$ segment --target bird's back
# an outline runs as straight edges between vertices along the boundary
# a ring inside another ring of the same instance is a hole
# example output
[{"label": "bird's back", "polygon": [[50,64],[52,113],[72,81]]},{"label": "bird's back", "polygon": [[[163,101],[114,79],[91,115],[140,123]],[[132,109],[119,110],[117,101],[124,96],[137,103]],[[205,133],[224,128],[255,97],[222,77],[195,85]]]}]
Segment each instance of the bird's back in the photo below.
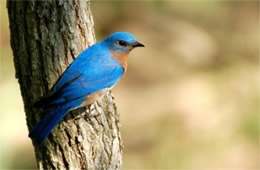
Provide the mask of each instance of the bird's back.
[{"label": "bird's back", "polygon": [[67,112],[76,108],[88,105],[96,101],[98,97],[102,96],[105,90],[114,86],[119,80],[126,70],[126,63],[129,52],[136,47],[144,47],[144,45],[138,42],[132,34],[124,32],[118,32],[111,35],[101,42],[97,43],[81,53],[77,58],[67,69],[51,90],[51,94],[43,98],[34,105],[42,109],[48,115],[32,128],[29,135],[31,138],[35,138],[37,144],[43,143],[54,127],[60,122]]},{"label": "bird's back", "polygon": [[51,95],[44,99],[40,102],[39,107],[47,107],[71,101],[91,94],[108,87],[112,86],[119,80],[122,75],[124,71],[119,61],[114,58],[111,54],[109,50],[106,46],[101,43],[97,43],[86,50],[84,50],[68,68],[62,76],[54,86],[51,92]]}]

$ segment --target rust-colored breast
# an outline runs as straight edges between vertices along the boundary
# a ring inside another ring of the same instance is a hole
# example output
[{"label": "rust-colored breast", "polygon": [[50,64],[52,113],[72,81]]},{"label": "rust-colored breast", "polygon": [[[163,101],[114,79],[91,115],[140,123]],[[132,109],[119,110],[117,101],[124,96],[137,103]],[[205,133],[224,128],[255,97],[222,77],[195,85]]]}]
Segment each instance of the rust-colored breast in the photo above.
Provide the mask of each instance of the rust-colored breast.
[{"label": "rust-colored breast", "polygon": [[112,56],[114,56],[118,61],[119,59],[120,65],[124,68],[124,72],[126,72],[127,68],[127,59],[129,52],[127,53],[121,53],[123,54],[115,52],[111,52]]},{"label": "rust-colored breast", "polygon": [[98,92],[92,94],[86,97],[85,101],[81,104],[81,106],[85,106],[89,105],[93,103],[102,95],[102,91],[98,91]]}]

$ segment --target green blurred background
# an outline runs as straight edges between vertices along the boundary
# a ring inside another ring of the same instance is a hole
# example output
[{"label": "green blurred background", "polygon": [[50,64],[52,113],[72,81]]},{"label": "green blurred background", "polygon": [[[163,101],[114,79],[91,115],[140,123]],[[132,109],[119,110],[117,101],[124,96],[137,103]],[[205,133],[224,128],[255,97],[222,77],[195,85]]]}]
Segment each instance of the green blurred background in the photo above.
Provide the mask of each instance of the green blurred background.
[{"label": "green blurred background", "polygon": [[[116,31],[127,31],[132,33],[147,47],[134,50],[130,55],[128,73],[114,89],[115,100],[121,113],[122,134],[125,147],[123,161],[124,169],[248,169],[259,169],[259,43],[259,1],[207,1],[92,1],[91,5],[95,23],[95,30],[98,40],[101,40],[109,34]],[[0,1],[0,8],[0,56],[0,84],[0,136],[0,168],[20,168],[27,169],[36,167],[33,149],[28,134],[19,86],[15,78],[12,55],[10,46],[6,1]]]}]

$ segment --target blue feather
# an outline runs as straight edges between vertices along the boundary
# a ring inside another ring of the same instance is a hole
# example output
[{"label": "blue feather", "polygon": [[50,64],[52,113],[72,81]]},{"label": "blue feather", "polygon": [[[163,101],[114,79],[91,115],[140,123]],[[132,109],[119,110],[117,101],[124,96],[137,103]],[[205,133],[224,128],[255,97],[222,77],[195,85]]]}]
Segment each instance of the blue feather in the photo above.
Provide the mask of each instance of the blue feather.
[{"label": "blue feather", "polygon": [[84,98],[80,98],[76,100],[75,100],[64,105],[59,105],[48,114],[47,117],[42,120],[30,131],[29,136],[29,137],[34,138],[35,138],[36,144],[39,145],[43,143],[47,137],[51,132],[54,127],[59,123],[70,109],[75,107],[82,103],[84,100]]},{"label": "blue feather", "polygon": [[[43,109],[43,111],[49,113],[46,118],[40,121],[30,132],[29,137],[35,138],[37,144],[42,144],[52,130],[63,118],[69,110],[72,110],[82,105],[89,95],[113,86],[117,83],[124,73],[124,68],[120,65],[120,61],[112,56],[111,51],[128,54],[132,49],[136,47],[137,42],[135,37],[131,34],[123,32],[119,32],[111,35],[103,41],[96,44],[83,51],[67,69],[51,90],[51,93],[37,102],[34,106]],[[121,41],[126,42],[127,46],[119,46]]]}]

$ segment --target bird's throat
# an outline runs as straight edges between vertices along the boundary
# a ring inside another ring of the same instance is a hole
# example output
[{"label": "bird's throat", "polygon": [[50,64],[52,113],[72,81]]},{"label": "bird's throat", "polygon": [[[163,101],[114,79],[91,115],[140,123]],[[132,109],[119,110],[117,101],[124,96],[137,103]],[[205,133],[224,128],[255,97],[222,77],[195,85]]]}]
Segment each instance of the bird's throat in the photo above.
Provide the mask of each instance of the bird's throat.
[{"label": "bird's throat", "polygon": [[119,61],[121,66],[124,68],[124,72],[126,72],[127,68],[127,60],[129,52],[125,53],[123,53],[111,52],[112,56]]}]

